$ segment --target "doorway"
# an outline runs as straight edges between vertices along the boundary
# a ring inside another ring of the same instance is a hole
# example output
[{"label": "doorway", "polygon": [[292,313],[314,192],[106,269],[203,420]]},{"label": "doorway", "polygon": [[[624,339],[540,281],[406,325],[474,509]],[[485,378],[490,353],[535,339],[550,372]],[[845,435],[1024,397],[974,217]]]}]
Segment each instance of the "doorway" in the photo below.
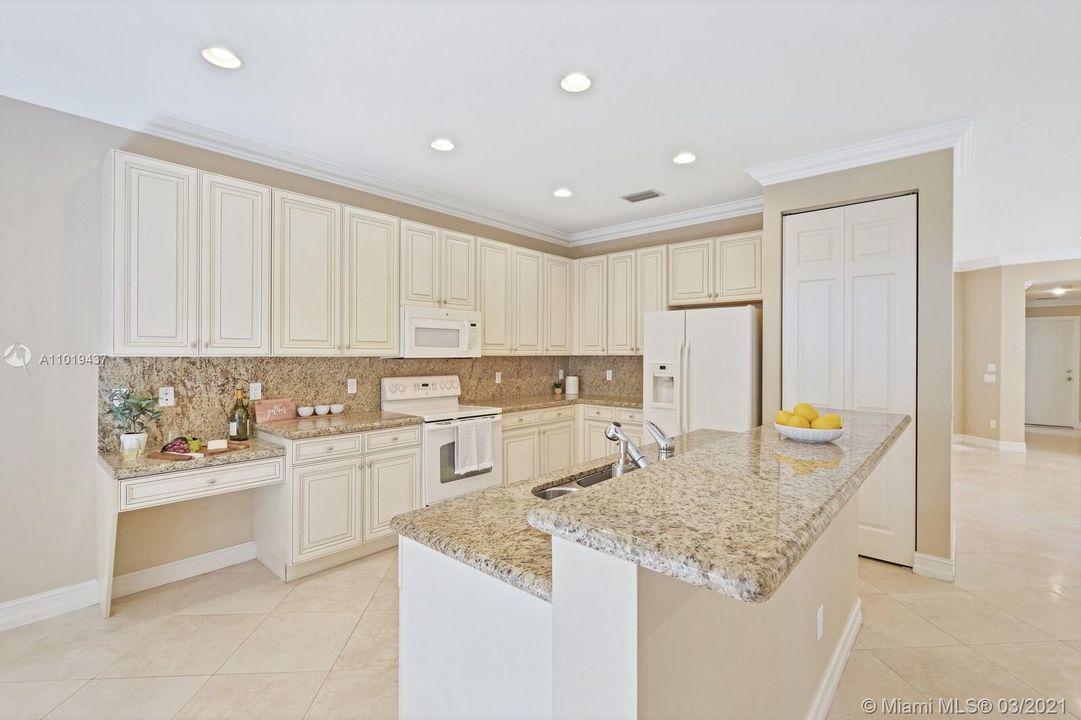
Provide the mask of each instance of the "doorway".
[{"label": "doorway", "polygon": [[1025,425],[1077,429],[1081,410],[1081,382],[1077,377],[1081,368],[1081,281],[1076,282],[1040,283],[1030,286],[1026,292],[1026,332]]}]

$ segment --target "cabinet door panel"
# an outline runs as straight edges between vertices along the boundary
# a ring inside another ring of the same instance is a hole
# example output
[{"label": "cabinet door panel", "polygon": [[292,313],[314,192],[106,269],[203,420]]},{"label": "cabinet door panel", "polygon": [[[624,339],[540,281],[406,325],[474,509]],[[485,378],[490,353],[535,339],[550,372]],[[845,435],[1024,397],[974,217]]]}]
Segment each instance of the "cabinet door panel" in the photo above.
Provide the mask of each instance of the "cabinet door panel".
[{"label": "cabinet door panel", "polygon": [[203,173],[201,178],[202,250],[202,353],[209,355],[265,355],[270,353],[270,316],[271,188],[231,178]]},{"label": "cabinet door panel", "polygon": [[520,430],[509,430],[503,433],[502,438],[504,484],[508,485],[514,483],[533,479],[537,476],[539,469],[539,434],[537,428],[528,428]]},{"label": "cabinet door panel", "polygon": [[359,506],[360,478],[356,461],[326,465],[317,465],[293,470],[294,497],[294,562],[338,551],[357,544],[361,541]]},{"label": "cabinet door panel", "polygon": [[513,350],[516,354],[540,354],[542,349],[542,321],[543,305],[541,289],[542,255],[537,252],[515,248],[514,252],[515,328]]},{"label": "cabinet door panel", "polygon": [[606,322],[607,290],[607,257],[602,257],[588,258],[575,261],[578,265],[577,299],[578,315],[578,337],[577,350],[579,354],[605,354],[607,339]]},{"label": "cabinet door panel", "polygon": [[670,305],[683,305],[706,304],[713,302],[713,285],[714,239],[707,239],[680,243],[669,246],[668,251],[669,276],[668,285],[668,300]]},{"label": "cabinet door panel", "polygon": [[389,216],[348,207],[344,211],[344,228],[343,232],[345,280],[343,312],[345,353],[351,355],[395,355],[399,350],[399,289],[398,285],[399,219]]},{"label": "cabinet door panel", "polygon": [[540,459],[540,470],[542,474],[560,471],[573,466],[575,454],[574,431],[575,426],[573,421],[555,423],[542,427],[540,431],[541,448]]},{"label": "cabinet door panel", "polygon": [[719,284],[718,291],[725,297],[760,296],[762,292],[761,283],[761,259],[762,239],[760,235],[741,239],[726,240],[722,239],[718,241],[717,255]]},{"label": "cabinet door panel", "polygon": [[608,255],[607,321],[607,354],[632,354],[636,347],[636,307],[635,288],[636,272],[634,251],[619,253]]},{"label": "cabinet door panel", "polygon": [[401,266],[401,304],[439,307],[440,299],[440,283],[439,230],[434,227],[408,221],[402,221],[400,230],[401,238],[400,262]]},{"label": "cabinet door panel", "polygon": [[586,420],[584,423],[584,433],[583,442],[585,450],[583,461],[589,461],[604,457],[617,451],[617,445],[605,437],[605,431],[610,421]]},{"label": "cabinet door panel", "polygon": [[319,199],[273,190],[274,214],[273,243],[276,266],[273,333],[275,353],[285,355],[337,355],[341,352],[339,336],[341,205]]},{"label": "cabinet door panel", "polygon": [[508,354],[513,343],[514,323],[514,292],[512,266],[513,247],[507,244],[481,239],[478,243],[478,301],[481,314],[482,354],[487,355]]},{"label": "cabinet door panel", "polygon": [[197,355],[198,315],[197,170],[118,152],[113,157],[112,253],[114,278],[112,352],[118,355]]},{"label": "cabinet door panel", "polygon": [[644,339],[644,317],[647,312],[667,310],[667,247],[662,247],[639,249],[636,256],[637,269],[636,298],[636,345],[635,354],[642,354]]},{"label": "cabinet door panel", "polygon": [[393,534],[389,523],[394,516],[419,507],[420,477],[420,449],[410,451],[386,453],[370,456],[367,462],[365,481],[367,488],[365,495],[367,508],[364,536],[365,542]]},{"label": "cabinet door panel", "polygon": [[570,354],[572,350],[572,329],[573,325],[572,312],[572,262],[564,258],[544,255],[543,309],[544,313],[544,353],[549,354]]},{"label": "cabinet door panel", "polygon": [[476,237],[441,230],[442,296],[443,307],[470,310],[476,309]]}]

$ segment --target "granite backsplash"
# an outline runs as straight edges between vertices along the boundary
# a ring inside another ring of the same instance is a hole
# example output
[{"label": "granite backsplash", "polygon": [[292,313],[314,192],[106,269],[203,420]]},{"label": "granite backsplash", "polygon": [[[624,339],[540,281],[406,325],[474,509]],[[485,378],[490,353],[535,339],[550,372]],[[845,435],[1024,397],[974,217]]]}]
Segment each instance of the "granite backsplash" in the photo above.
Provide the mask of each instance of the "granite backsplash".
[{"label": "granite backsplash", "polygon": [[[549,393],[560,369],[580,377],[580,393],[641,397],[642,389],[642,358],[635,356],[568,356],[515,357],[503,356],[472,359],[414,359],[279,357],[239,358],[110,358],[99,370],[98,446],[101,453],[119,450],[119,434],[107,413],[104,398],[111,388],[124,387],[155,396],[159,387],[173,386],[177,405],[162,409],[162,417],[149,428],[148,447],[157,448],[169,433],[194,435],[206,439],[224,436],[228,409],[233,405],[233,389],[237,383],[261,382],[263,398],[287,397],[302,405],[343,403],[348,411],[378,410],[380,405],[380,379],[384,377],[422,375],[458,375],[462,384],[462,401],[466,403]],[[358,392],[352,395],[346,393],[346,379],[357,378]],[[605,371],[613,369],[613,381],[605,381]],[[496,371],[502,372],[502,384],[494,384]]]}]

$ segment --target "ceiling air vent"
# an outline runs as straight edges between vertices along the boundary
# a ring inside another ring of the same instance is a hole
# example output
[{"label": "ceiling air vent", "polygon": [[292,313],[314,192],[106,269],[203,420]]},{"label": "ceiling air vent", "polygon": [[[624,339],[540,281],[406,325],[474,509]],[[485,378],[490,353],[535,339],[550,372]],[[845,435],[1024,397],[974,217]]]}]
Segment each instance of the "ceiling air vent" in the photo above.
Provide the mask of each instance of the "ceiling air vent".
[{"label": "ceiling air vent", "polygon": [[648,190],[642,191],[622,196],[622,199],[631,203],[636,203],[660,197],[663,195],[654,189],[650,189]]}]

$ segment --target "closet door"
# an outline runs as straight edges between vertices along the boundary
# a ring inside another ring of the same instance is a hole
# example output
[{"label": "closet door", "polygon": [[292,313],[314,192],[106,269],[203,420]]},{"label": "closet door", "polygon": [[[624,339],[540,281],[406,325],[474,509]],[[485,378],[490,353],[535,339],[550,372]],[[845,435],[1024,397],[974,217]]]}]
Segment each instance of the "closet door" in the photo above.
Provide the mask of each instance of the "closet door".
[{"label": "closet door", "polygon": [[344,275],[343,304],[345,353],[349,355],[391,356],[398,354],[400,329],[399,294],[399,218],[346,206],[344,210],[343,242],[344,246]]}]

